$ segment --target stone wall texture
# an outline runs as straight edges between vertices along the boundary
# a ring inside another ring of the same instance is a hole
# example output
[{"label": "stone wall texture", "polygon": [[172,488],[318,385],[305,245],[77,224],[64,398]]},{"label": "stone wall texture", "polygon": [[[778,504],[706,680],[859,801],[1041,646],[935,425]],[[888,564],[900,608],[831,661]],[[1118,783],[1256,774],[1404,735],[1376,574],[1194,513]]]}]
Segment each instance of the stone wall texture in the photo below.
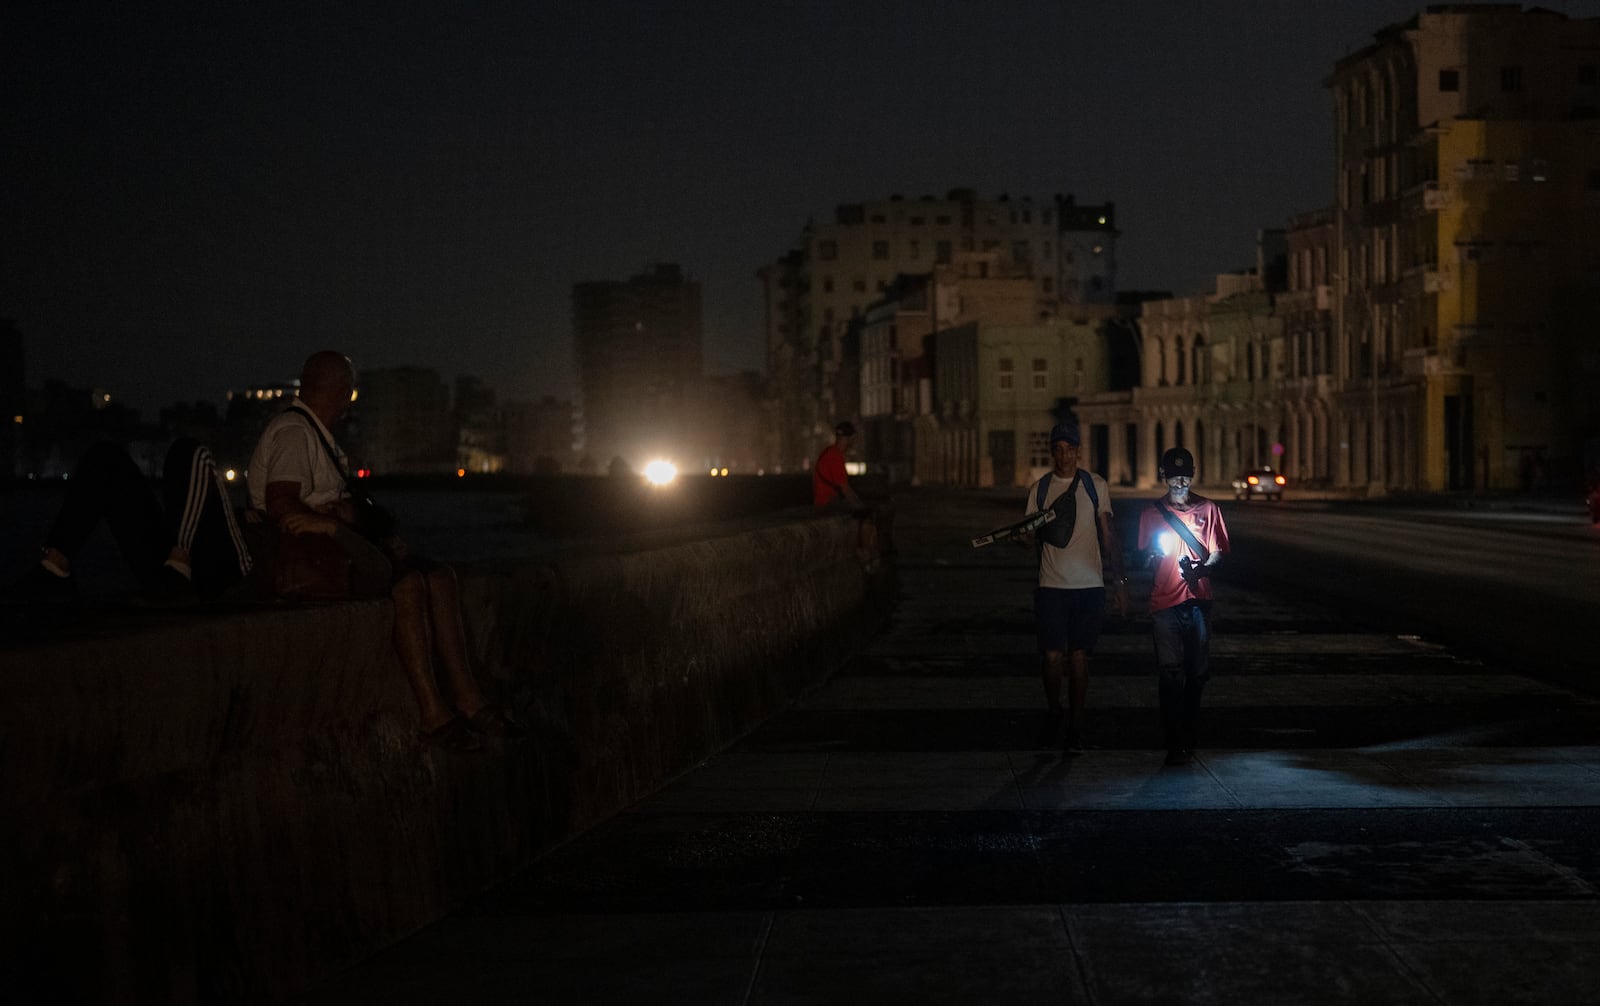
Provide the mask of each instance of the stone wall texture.
[{"label": "stone wall texture", "polygon": [[525,714],[533,734],[477,753],[444,753],[418,743],[416,709],[390,646],[391,608],[385,602],[158,615],[77,631],[48,645],[0,650],[0,940],[5,958],[0,987],[29,1001],[198,1002],[278,1000],[439,917],[556,844],[617,812],[749,731],[830,672],[879,625],[893,599],[892,572],[866,577],[854,555],[854,523],[847,517],[818,516],[646,549],[566,557],[539,564],[462,570],[463,607],[476,670],[494,694]]}]

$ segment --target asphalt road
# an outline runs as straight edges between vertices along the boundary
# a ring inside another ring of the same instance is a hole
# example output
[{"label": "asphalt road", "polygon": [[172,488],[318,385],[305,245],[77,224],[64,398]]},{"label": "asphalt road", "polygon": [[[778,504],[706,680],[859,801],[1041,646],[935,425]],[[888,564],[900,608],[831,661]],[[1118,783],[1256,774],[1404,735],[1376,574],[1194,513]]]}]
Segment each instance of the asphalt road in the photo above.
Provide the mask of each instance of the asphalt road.
[{"label": "asphalt road", "polygon": [[1224,576],[1257,589],[1278,589],[1338,606],[1348,617],[1396,631],[1430,636],[1487,659],[1513,663],[1519,670],[1589,691],[1596,690],[1600,657],[1595,628],[1600,619],[1600,532],[1576,503],[1570,508],[1503,505],[1491,508],[1291,500],[1281,503],[1223,501],[1236,552]]}]

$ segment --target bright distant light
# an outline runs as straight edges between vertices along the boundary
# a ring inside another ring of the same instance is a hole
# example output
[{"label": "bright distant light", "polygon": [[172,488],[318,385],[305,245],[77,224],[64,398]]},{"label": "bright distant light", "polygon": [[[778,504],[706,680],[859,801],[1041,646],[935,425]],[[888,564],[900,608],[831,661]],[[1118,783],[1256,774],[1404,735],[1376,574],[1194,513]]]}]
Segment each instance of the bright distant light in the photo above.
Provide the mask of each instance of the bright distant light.
[{"label": "bright distant light", "polygon": [[231,482],[236,480],[237,474],[235,470],[230,468],[224,472],[224,477],[227,481]]},{"label": "bright distant light", "polygon": [[677,472],[676,466],[667,461],[658,459],[650,462],[644,467],[645,478],[652,484],[658,486],[664,486],[670,483],[675,479]]},{"label": "bright distant light", "polygon": [[464,478],[467,473],[465,468],[458,468],[456,472],[458,478]]},{"label": "bright distant light", "polygon": [[718,474],[718,469],[714,467],[709,470],[709,475],[712,477],[716,477]]},{"label": "bright distant light", "polygon": [[729,468],[723,467],[720,471],[720,476],[727,477],[729,474]]},{"label": "bright distant light", "polygon": [[1160,551],[1164,556],[1173,554],[1177,544],[1177,538],[1175,534],[1171,532],[1162,532],[1157,539],[1157,545]]}]

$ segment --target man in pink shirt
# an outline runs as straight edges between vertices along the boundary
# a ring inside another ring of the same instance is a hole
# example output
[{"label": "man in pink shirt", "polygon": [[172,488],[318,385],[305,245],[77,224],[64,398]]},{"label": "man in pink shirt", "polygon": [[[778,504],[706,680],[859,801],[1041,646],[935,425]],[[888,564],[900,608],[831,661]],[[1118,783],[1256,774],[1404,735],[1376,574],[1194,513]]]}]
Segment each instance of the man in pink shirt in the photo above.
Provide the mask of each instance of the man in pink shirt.
[{"label": "man in pink shirt", "polygon": [[1154,574],[1150,605],[1159,675],[1159,696],[1168,766],[1189,764],[1196,744],[1196,720],[1205,683],[1208,679],[1212,594],[1209,575],[1229,549],[1229,539],[1221,511],[1214,502],[1191,492],[1196,465],[1190,452],[1178,446],[1164,453],[1157,473],[1168,489],[1165,496],[1152,502],[1140,517],[1137,548],[1149,556]]}]

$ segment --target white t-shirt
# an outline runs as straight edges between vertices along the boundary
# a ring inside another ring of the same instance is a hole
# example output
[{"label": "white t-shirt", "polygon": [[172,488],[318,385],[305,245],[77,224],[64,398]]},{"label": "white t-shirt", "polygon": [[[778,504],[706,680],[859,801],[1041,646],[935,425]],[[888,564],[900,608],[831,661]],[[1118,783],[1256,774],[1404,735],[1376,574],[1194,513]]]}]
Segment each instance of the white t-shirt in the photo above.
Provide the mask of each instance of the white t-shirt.
[{"label": "white t-shirt", "polygon": [[[1100,546],[1098,514],[1110,514],[1112,510],[1108,484],[1103,478],[1085,469],[1079,469],[1080,478],[1076,490],[1074,531],[1065,549],[1044,544],[1040,552],[1039,587],[1074,589],[1101,587],[1105,584]],[[1027,494],[1024,517],[1049,508],[1074,481],[1052,473],[1042,508],[1036,504],[1039,479],[1030,486]],[[1098,513],[1091,511],[1092,504],[1082,482],[1086,479],[1093,479],[1098,497]]]},{"label": "white t-shirt", "polygon": [[[251,503],[256,509],[264,509],[266,486],[275,482],[299,482],[301,501],[314,509],[347,496],[345,477],[339,466],[348,466],[348,460],[324,425],[308,410],[296,403],[271,420],[265,428],[251,457],[247,474]],[[338,466],[328,455],[316,431],[321,432],[338,456]]]}]

